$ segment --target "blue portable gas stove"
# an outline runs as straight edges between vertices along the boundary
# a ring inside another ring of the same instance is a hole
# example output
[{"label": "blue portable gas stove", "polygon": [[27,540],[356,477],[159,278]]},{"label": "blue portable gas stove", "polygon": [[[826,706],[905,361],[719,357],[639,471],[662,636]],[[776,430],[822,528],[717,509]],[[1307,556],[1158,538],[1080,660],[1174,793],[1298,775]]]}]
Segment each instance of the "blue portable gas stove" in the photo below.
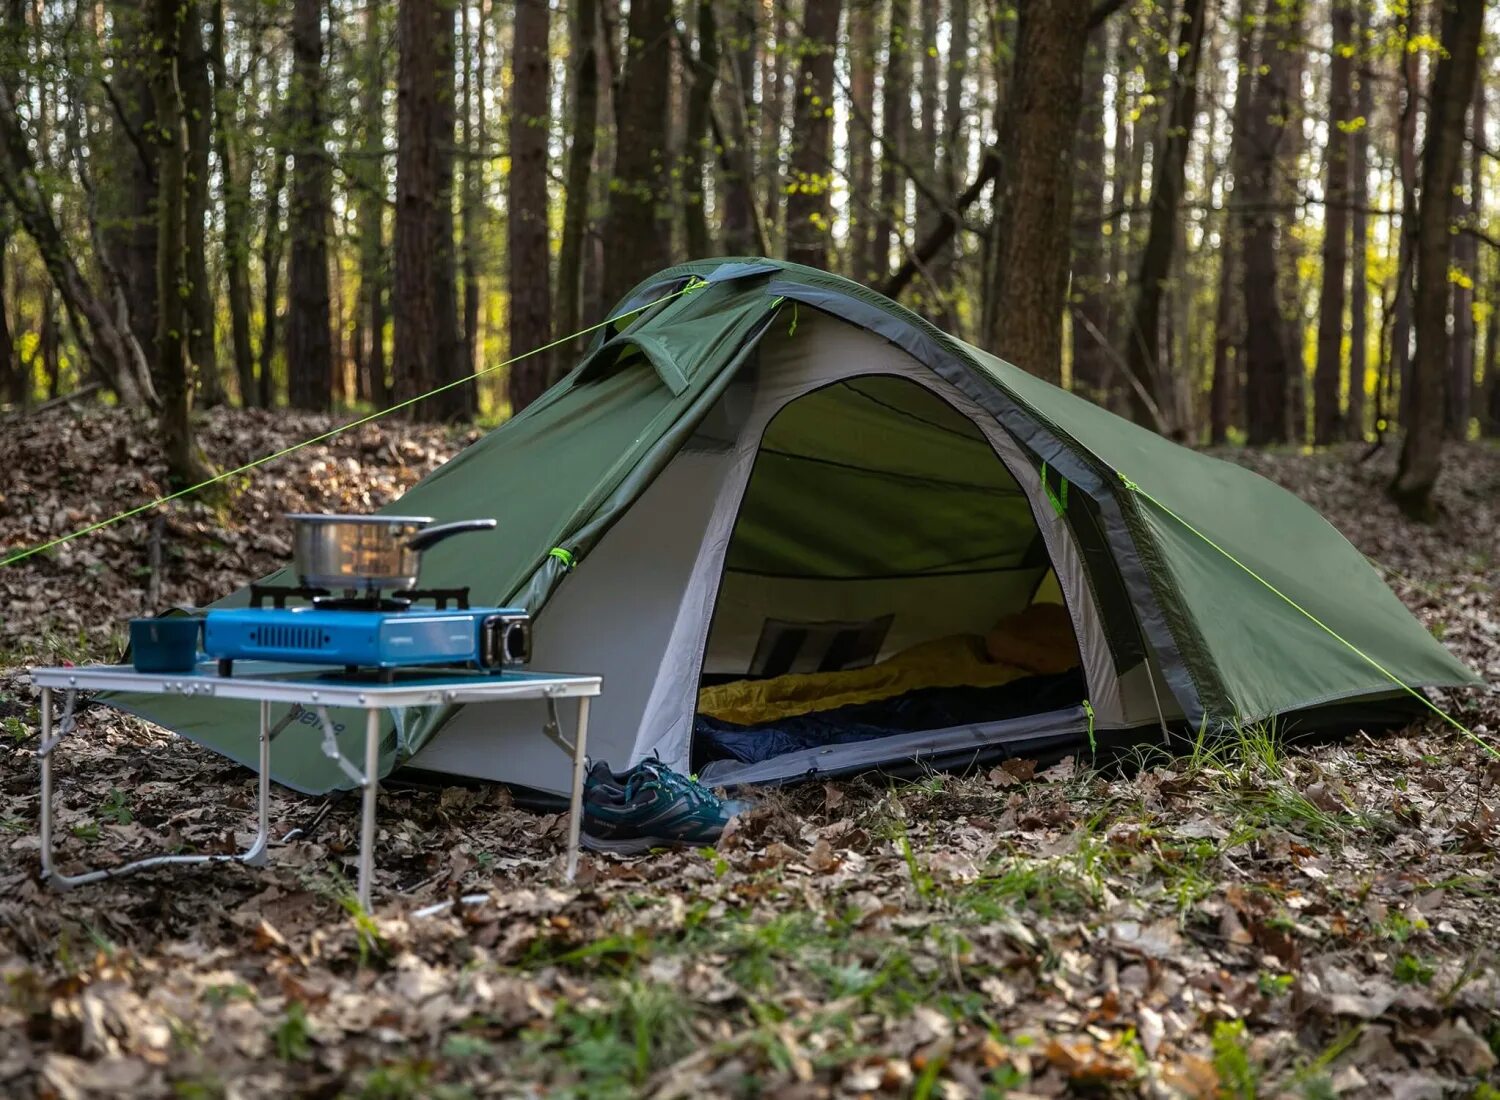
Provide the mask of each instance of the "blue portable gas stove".
[{"label": "blue portable gas stove", "polygon": [[[385,596],[377,594],[336,597],[324,588],[251,585],[251,607],[207,611],[204,627],[204,651],[218,661],[220,675],[231,676],[234,660],[262,660],[342,666],[350,676],[372,671],[383,683],[392,681],[398,669],[412,667],[465,667],[491,672],[524,665],[530,658],[530,618],[523,609],[468,606],[468,589],[404,590]],[[302,601],[289,607],[288,600]]]}]

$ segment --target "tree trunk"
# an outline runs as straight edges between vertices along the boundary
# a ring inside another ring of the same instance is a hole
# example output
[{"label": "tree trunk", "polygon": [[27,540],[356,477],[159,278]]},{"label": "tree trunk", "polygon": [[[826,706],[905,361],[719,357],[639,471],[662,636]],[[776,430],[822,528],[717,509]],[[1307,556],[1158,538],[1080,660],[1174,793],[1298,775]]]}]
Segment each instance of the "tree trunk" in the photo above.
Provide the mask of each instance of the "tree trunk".
[{"label": "tree trunk", "polygon": [[[1366,391],[1368,368],[1368,254],[1369,148],[1370,125],[1374,109],[1372,88],[1373,74],[1365,63],[1356,72],[1357,85],[1355,115],[1362,122],[1352,134],[1350,202],[1351,206],[1350,279],[1350,347],[1349,388],[1346,433],[1352,440],[1363,441],[1365,437]],[[1357,28],[1361,42],[1369,25],[1369,0],[1360,0]]]},{"label": "tree trunk", "polygon": [[356,308],[357,355],[363,391],[378,409],[391,403],[385,349],[387,266],[384,235],[386,179],[384,164],[385,122],[383,93],[386,86],[385,48],[387,40],[383,4],[368,4],[365,11],[363,85],[359,112],[364,156],[359,163],[357,175],[356,222],[359,253],[359,287]]},{"label": "tree trunk", "polygon": [[906,159],[910,129],[910,100],[911,68],[910,62],[911,16],[910,0],[890,0],[888,48],[882,92],[881,124],[879,139],[879,181],[869,267],[876,279],[884,280],[890,271],[893,240],[899,244],[904,222],[904,198],[906,178],[900,163]]},{"label": "tree trunk", "polygon": [[[470,35],[466,4],[460,6],[463,26],[462,92],[463,96],[463,176],[460,217],[463,294],[461,331],[463,373],[470,374],[479,370],[483,356],[480,329],[481,297],[481,258],[484,220],[483,183],[486,159],[481,151],[487,142],[484,73],[487,59],[489,11],[487,0],[480,0],[476,30]],[[515,34],[521,33],[519,9]]]},{"label": "tree trunk", "polygon": [[[396,180],[393,385],[396,398],[408,401],[463,376],[456,303],[453,200],[454,90],[454,8],[448,0],[402,0],[399,10],[399,51]],[[412,417],[457,420],[473,415],[474,386],[460,384],[430,398],[412,409]]]},{"label": "tree trunk", "polygon": [[1107,26],[1091,32],[1084,65],[1083,100],[1073,154],[1078,175],[1072,236],[1072,391],[1102,404],[1107,379],[1113,368],[1112,350],[1107,344],[1106,238],[1101,231],[1105,217],[1105,135],[1103,115]]},{"label": "tree trunk", "polygon": [[[7,291],[8,265],[7,256],[11,230],[9,213],[0,204],[0,398],[18,407],[29,402],[31,388],[30,381],[19,360],[9,312],[12,292],[19,302],[20,287]],[[13,99],[20,78],[24,52],[25,19],[20,0],[8,0],[0,27],[0,55],[8,59],[7,71],[0,80],[6,82],[9,95]],[[6,160],[0,155],[0,165]]]},{"label": "tree trunk", "polygon": [[273,161],[266,203],[266,226],[262,242],[261,256],[264,288],[263,301],[263,325],[259,356],[258,389],[260,407],[269,409],[275,405],[276,395],[274,364],[278,335],[279,289],[283,249],[283,236],[280,205],[285,183],[287,155],[283,149],[275,148],[272,154]]},{"label": "tree trunk", "polygon": [[583,240],[582,281],[580,314],[582,318],[604,318],[614,302],[606,299],[607,258],[602,221],[607,214],[618,140],[615,127],[620,73],[620,0],[598,0],[600,26],[599,43],[599,122],[596,128],[598,144],[595,160],[595,169],[590,182],[590,214]]},{"label": "tree trunk", "polygon": [[239,98],[227,79],[224,0],[210,0],[210,16],[212,21],[209,57],[213,77],[215,146],[219,164],[224,224],[224,261],[230,314],[233,363],[242,405],[249,408],[257,403],[250,325],[251,303],[249,275],[248,176],[240,162],[239,128],[234,117],[234,106]]},{"label": "tree trunk", "polygon": [[1171,376],[1163,369],[1160,330],[1162,301],[1171,272],[1180,199],[1184,188],[1187,152],[1196,113],[1198,71],[1206,20],[1206,0],[1184,0],[1175,41],[1178,65],[1166,133],[1158,158],[1154,160],[1148,235],[1136,276],[1134,307],[1126,344],[1126,367],[1140,387],[1132,386],[1132,406],[1137,423],[1152,424],[1180,435],[1187,425],[1172,423]]},{"label": "tree trunk", "polygon": [[564,214],[557,277],[557,316],[553,337],[570,334],[582,327],[582,275],[584,247],[590,227],[590,184],[597,145],[599,106],[599,16],[597,0],[575,0],[572,12],[570,62],[573,83],[571,137],[567,158]]},{"label": "tree trunk", "polygon": [[1394,8],[1401,59],[1402,109],[1398,119],[1396,159],[1401,181],[1402,206],[1393,322],[1392,326],[1390,375],[1399,382],[1398,420],[1404,428],[1408,424],[1410,396],[1414,388],[1411,370],[1412,293],[1417,220],[1417,194],[1418,178],[1416,133],[1420,98],[1420,53],[1410,45],[1421,33],[1421,3],[1415,0],[1410,5]]},{"label": "tree trunk", "polygon": [[635,0],[630,6],[628,48],[616,108],[619,142],[608,213],[604,229],[606,265],[605,280],[606,297],[612,304],[622,298],[637,282],[672,263],[669,206],[668,140],[670,125],[671,38],[673,34],[673,0]]},{"label": "tree trunk", "polygon": [[[937,48],[941,0],[918,0],[917,77],[918,128],[911,141],[911,163],[917,174],[931,187],[935,186],[940,147],[938,136],[938,111],[941,101],[940,76],[940,55]],[[930,202],[918,201],[915,224],[918,239],[925,237],[940,214],[941,208]]]},{"label": "tree trunk", "polygon": [[714,251],[707,215],[704,175],[712,142],[711,125],[714,92],[719,68],[719,35],[714,12],[714,0],[697,0],[697,42],[695,55],[689,58],[685,41],[682,60],[688,69],[689,87],[687,95],[682,162],[684,186],[683,219],[686,253],[689,258],[696,259],[710,256]]},{"label": "tree trunk", "polygon": [[188,0],[183,29],[183,47],[180,76],[188,139],[186,171],[185,232],[187,296],[188,351],[194,379],[207,406],[223,404],[227,398],[218,367],[216,350],[214,292],[208,265],[207,228],[210,182],[210,153],[214,138],[214,96],[210,77],[208,56],[203,39],[203,0]]},{"label": "tree trunk", "polygon": [[184,39],[189,23],[189,0],[153,0],[152,34],[156,49],[150,73],[155,112],[154,136],[157,143],[157,206],[158,212],[157,277],[156,386],[162,400],[158,424],[170,479],[175,488],[195,484],[209,476],[195,446],[191,421],[192,391],[189,372],[185,282],[187,276],[185,222],[187,194],[187,135],[180,75]]},{"label": "tree trunk", "polygon": [[771,0],[772,23],[768,30],[768,42],[762,74],[764,92],[761,116],[761,135],[760,176],[764,181],[762,220],[773,251],[781,236],[784,189],[783,172],[784,134],[788,100],[788,66],[796,50],[778,47],[789,41],[791,22],[788,6],[790,0]]},{"label": "tree trunk", "polygon": [[289,405],[298,409],[325,410],[331,408],[333,375],[327,238],[331,228],[331,167],[326,147],[327,131],[322,70],[321,1],[295,0],[292,21],[293,72],[289,96],[289,131],[292,137],[293,164],[288,217],[291,245],[288,273],[288,307],[286,323],[286,357]]},{"label": "tree trunk", "polygon": [[39,341],[39,349],[46,386],[46,400],[51,401],[59,397],[60,381],[60,326],[57,319],[52,290],[48,288],[42,293],[42,299]]},{"label": "tree trunk", "polygon": [[850,78],[849,93],[851,115],[848,148],[848,177],[851,200],[848,206],[848,268],[856,280],[874,283],[885,273],[872,268],[875,213],[868,200],[874,194],[876,157],[874,137],[860,120],[872,120],[875,116],[876,71],[878,46],[877,29],[880,0],[849,0],[848,21]]},{"label": "tree trunk", "polygon": [[1238,253],[1238,241],[1231,214],[1225,216],[1218,255],[1220,266],[1220,274],[1215,305],[1215,337],[1209,400],[1209,443],[1216,446],[1226,444],[1235,413],[1235,395],[1239,388],[1239,370],[1241,343],[1234,288],[1242,277]]},{"label": "tree trunk", "polygon": [[729,147],[726,152],[729,165],[721,174],[723,207],[721,223],[724,251],[730,255],[750,255],[770,247],[762,243],[754,190],[755,153],[753,141],[756,104],[754,87],[757,62],[758,23],[755,3],[751,0],[732,0],[732,17],[729,22],[730,44],[727,55],[730,78],[725,89],[727,110]]},{"label": "tree trunk", "polygon": [[1453,329],[1451,375],[1446,420],[1446,432],[1450,438],[1461,441],[1467,438],[1470,423],[1475,361],[1475,287],[1479,276],[1477,239],[1471,230],[1478,226],[1481,207],[1484,131],[1484,88],[1482,79],[1476,79],[1471,111],[1471,155],[1469,159],[1466,186],[1461,181],[1458,214],[1463,227],[1453,242],[1454,266],[1452,289],[1453,305]]},{"label": "tree trunk", "polygon": [[[511,297],[509,343],[511,357],[530,351],[550,341],[551,314],[548,237],[547,143],[549,129],[548,58],[549,12],[547,0],[517,0],[513,64],[515,74],[509,123],[509,142],[511,158],[507,227]],[[548,353],[540,353],[510,367],[508,390],[513,414],[521,411],[545,391],[550,377]]]},{"label": "tree trunk", "polygon": [[1485,7],[1473,0],[1444,0],[1441,41],[1443,47],[1433,79],[1422,158],[1421,203],[1418,218],[1417,265],[1414,316],[1417,337],[1409,420],[1395,478],[1390,487],[1391,496],[1409,517],[1430,520],[1436,511],[1430,496],[1441,471],[1446,385],[1452,368],[1448,330],[1449,274],[1453,251],[1452,223],[1454,195],[1464,143],[1464,116],[1472,99]]},{"label": "tree trunk", "polygon": [[[1119,21],[1111,53],[1111,68],[1118,74],[1112,107],[1114,127],[1111,161],[1110,207],[1112,214],[1108,261],[1110,290],[1108,303],[1110,324],[1106,331],[1113,347],[1123,346],[1128,305],[1125,294],[1128,285],[1131,250],[1122,212],[1136,208],[1140,195],[1140,169],[1136,129],[1138,124],[1128,76],[1134,67],[1132,56],[1137,33],[1123,21]],[[1106,397],[1108,406],[1117,409],[1122,406],[1120,385],[1114,383]]]},{"label": "tree trunk", "polygon": [[1072,150],[1079,109],[1090,5],[1084,0],[1057,0],[1051,3],[1022,6],[1019,12],[1014,63],[1001,135],[1002,165],[996,191],[997,251],[993,287],[993,327],[989,335],[995,352],[1024,369],[1054,382],[1060,380],[1061,324],[1065,300],[1072,203]]},{"label": "tree trunk", "polygon": [[1235,101],[1232,112],[1228,164],[1233,186],[1227,202],[1219,251],[1220,273],[1217,295],[1213,370],[1210,395],[1210,443],[1224,445],[1235,419],[1238,394],[1243,392],[1244,339],[1243,316],[1236,288],[1243,285],[1241,217],[1233,208],[1244,201],[1241,188],[1248,166],[1247,132],[1251,129],[1256,63],[1254,0],[1241,0],[1237,28]]},{"label": "tree trunk", "polygon": [[[1492,308],[1489,312],[1486,324],[1486,333],[1484,351],[1484,377],[1487,397],[1484,416],[1480,427],[1484,435],[1491,438],[1500,437],[1500,346],[1500,311]],[[1492,281],[1492,295],[1496,285]]]},{"label": "tree trunk", "polygon": [[1355,48],[1353,0],[1330,0],[1332,47],[1329,69],[1329,123],[1325,156],[1324,211],[1324,232],[1313,402],[1314,444],[1325,445],[1341,440],[1346,433],[1342,399],[1343,380],[1342,376],[1345,294],[1349,252],[1350,142],[1352,55]]},{"label": "tree trunk", "polygon": [[1236,200],[1242,225],[1245,356],[1247,442],[1260,446],[1288,440],[1288,405],[1292,372],[1301,359],[1290,348],[1280,302],[1278,240],[1283,223],[1274,201],[1279,192],[1277,174],[1288,104],[1287,20],[1279,0],[1266,0],[1266,16],[1259,52],[1258,78],[1254,83],[1245,140],[1244,171],[1236,174]]},{"label": "tree trunk", "polygon": [[[950,30],[944,105],[940,187],[953,203],[962,192],[968,157],[970,127],[966,123],[966,87],[971,85],[970,0],[949,0]],[[945,282],[951,283],[955,276],[959,249],[946,247],[940,251],[937,267]],[[957,335],[965,335],[962,313],[946,318]],[[1100,30],[1101,50],[1106,39],[1107,30]],[[1095,226],[1093,232],[1098,236],[1101,226]],[[1100,134],[1104,133],[1100,117]],[[1099,247],[1104,247],[1101,237]]]},{"label": "tree trunk", "polygon": [[808,0],[799,48],[799,66],[795,80],[793,139],[787,185],[786,230],[786,258],[815,267],[827,267],[831,232],[830,196],[832,185],[833,74],[841,0]]},{"label": "tree trunk", "polygon": [[126,323],[149,361],[155,363],[157,243],[157,145],[152,136],[154,108],[150,78],[152,59],[148,24],[150,0],[111,0],[108,6],[112,31],[108,45],[113,71],[109,86],[109,140],[93,157],[100,196],[103,249],[99,261],[114,273],[128,316]]},{"label": "tree trunk", "polygon": [[1282,52],[1286,75],[1284,86],[1288,89],[1287,112],[1279,122],[1286,132],[1280,144],[1281,158],[1276,171],[1273,202],[1287,211],[1279,244],[1282,268],[1286,275],[1278,284],[1284,343],[1288,350],[1289,441],[1300,443],[1310,439],[1309,424],[1310,395],[1303,335],[1312,318],[1303,298],[1311,281],[1300,278],[1304,245],[1298,229],[1302,192],[1298,182],[1307,174],[1304,163],[1308,145],[1302,122],[1308,113],[1302,97],[1307,48],[1304,21],[1308,0],[1283,0],[1279,7],[1283,20]]},{"label": "tree trunk", "polygon": [[29,396],[29,387],[19,361],[9,318],[9,293],[7,289],[7,275],[8,227],[0,220],[0,399],[14,406],[25,405]]}]

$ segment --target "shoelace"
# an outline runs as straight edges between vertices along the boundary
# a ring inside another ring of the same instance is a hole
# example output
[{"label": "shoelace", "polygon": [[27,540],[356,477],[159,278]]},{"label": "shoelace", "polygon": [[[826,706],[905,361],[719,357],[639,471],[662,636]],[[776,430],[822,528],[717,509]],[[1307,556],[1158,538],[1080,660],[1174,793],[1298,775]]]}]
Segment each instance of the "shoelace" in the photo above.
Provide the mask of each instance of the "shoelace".
[{"label": "shoelace", "polygon": [[649,762],[656,765],[644,768],[631,777],[626,787],[627,802],[641,788],[655,786],[671,795],[685,797],[696,806],[717,806],[721,803],[714,794],[690,778],[683,776],[660,764]]}]

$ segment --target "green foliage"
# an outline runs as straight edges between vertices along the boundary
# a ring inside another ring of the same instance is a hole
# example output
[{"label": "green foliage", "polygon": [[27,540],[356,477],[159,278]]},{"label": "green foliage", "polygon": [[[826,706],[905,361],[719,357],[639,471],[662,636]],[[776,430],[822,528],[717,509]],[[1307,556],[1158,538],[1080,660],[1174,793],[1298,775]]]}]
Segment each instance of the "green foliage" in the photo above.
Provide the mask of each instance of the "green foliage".
[{"label": "green foliage", "polygon": [[716,879],[722,879],[730,870],[732,866],[712,847],[706,847],[699,850],[701,855],[709,862]]},{"label": "green foliage", "polygon": [[1243,1020],[1221,1021],[1215,1025],[1212,1041],[1213,1063],[1219,1079],[1221,1094],[1233,1100],[1257,1100],[1259,1083],[1259,1073],[1250,1061],[1248,1050],[1248,1038]]},{"label": "green foliage", "polygon": [[1377,936],[1403,944],[1415,933],[1426,931],[1428,925],[1425,919],[1419,917],[1414,921],[1402,913],[1393,911],[1376,924],[1374,931]]},{"label": "green foliage", "polygon": [[218,1100],[226,1095],[226,1085],[216,1077],[204,1075],[172,1082],[172,1094],[180,1100]]},{"label": "green foliage", "polygon": [[495,1048],[489,1041],[480,1036],[458,1032],[445,1037],[442,1047],[442,1053],[445,1058],[461,1060],[471,1058],[485,1057],[494,1053]]},{"label": "green foliage", "polygon": [[312,1056],[312,1038],[304,1007],[301,1002],[291,1000],[280,1023],[273,1029],[272,1038],[277,1055],[283,1062],[306,1061]]},{"label": "green foliage", "polygon": [[1295,983],[1295,977],[1289,974],[1273,974],[1262,971],[1258,976],[1257,985],[1260,992],[1264,995],[1271,997],[1278,997],[1288,992]]},{"label": "green foliage", "polygon": [[896,840],[906,865],[911,882],[919,897],[929,901],[934,891],[934,883],[932,877],[921,865],[915,854],[904,821],[900,821]]},{"label": "green foliage", "polygon": [[635,980],[616,984],[602,1007],[586,1009],[564,1004],[549,1023],[533,1028],[523,1036],[530,1059],[561,1064],[577,1082],[552,1094],[583,1097],[626,1097],[647,1080],[652,1071],[681,1056],[690,1046],[693,1037],[688,1026],[690,1009],[673,987]]},{"label": "green foliage", "polygon": [[241,982],[230,984],[221,984],[209,986],[204,992],[204,998],[206,1002],[217,1007],[237,1000],[252,1001],[256,999],[255,991],[249,986]]},{"label": "green foliage", "polygon": [[1393,978],[1400,983],[1427,985],[1431,983],[1436,971],[1430,963],[1415,955],[1403,953],[1396,959],[1393,969]]},{"label": "green foliage", "polygon": [[1066,859],[1030,859],[1017,856],[1000,861],[997,874],[985,876],[960,890],[956,897],[957,904],[972,911],[984,920],[1014,915],[1017,908],[1029,908],[1043,915],[1083,911],[1098,895],[1098,884],[1083,873],[1074,861]]},{"label": "green foliage", "polygon": [[361,967],[367,966],[374,957],[384,958],[388,953],[388,946],[381,934],[371,914],[360,905],[357,898],[352,895],[345,893],[338,899],[349,915],[356,934],[360,963]]},{"label": "green foliage", "polygon": [[436,1066],[426,1059],[413,1059],[387,1063],[371,1071],[365,1078],[358,1093],[360,1100],[463,1100],[474,1095],[473,1090],[465,1085],[444,1084],[433,1080]]},{"label": "green foliage", "polygon": [[97,811],[98,818],[117,824],[129,824],[133,818],[128,805],[128,796],[118,788],[112,787],[104,800],[100,804]]}]

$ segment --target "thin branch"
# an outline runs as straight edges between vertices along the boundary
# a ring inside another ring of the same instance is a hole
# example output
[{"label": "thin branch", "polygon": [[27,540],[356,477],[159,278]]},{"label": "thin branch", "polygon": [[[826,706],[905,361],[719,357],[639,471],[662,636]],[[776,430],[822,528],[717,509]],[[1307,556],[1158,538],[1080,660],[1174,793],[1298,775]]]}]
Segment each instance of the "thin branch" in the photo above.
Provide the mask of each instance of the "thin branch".
[{"label": "thin branch", "polygon": [[935,257],[955,235],[965,211],[976,202],[988,184],[998,176],[1002,162],[998,151],[992,148],[985,151],[976,179],[956,199],[951,207],[939,210],[939,219],[927,236],[882,287],[882,293],[889,297],[896,298],[918,273],[921,266]]},{"label": "thin branch", "polygon": [[110,103],[121,128],[136,151],[142,167],[151,183],[155,188],[156,172],[155,161],[138,129],[131,125],[123,105],[109,80],[102,77],[98,79]]}]

